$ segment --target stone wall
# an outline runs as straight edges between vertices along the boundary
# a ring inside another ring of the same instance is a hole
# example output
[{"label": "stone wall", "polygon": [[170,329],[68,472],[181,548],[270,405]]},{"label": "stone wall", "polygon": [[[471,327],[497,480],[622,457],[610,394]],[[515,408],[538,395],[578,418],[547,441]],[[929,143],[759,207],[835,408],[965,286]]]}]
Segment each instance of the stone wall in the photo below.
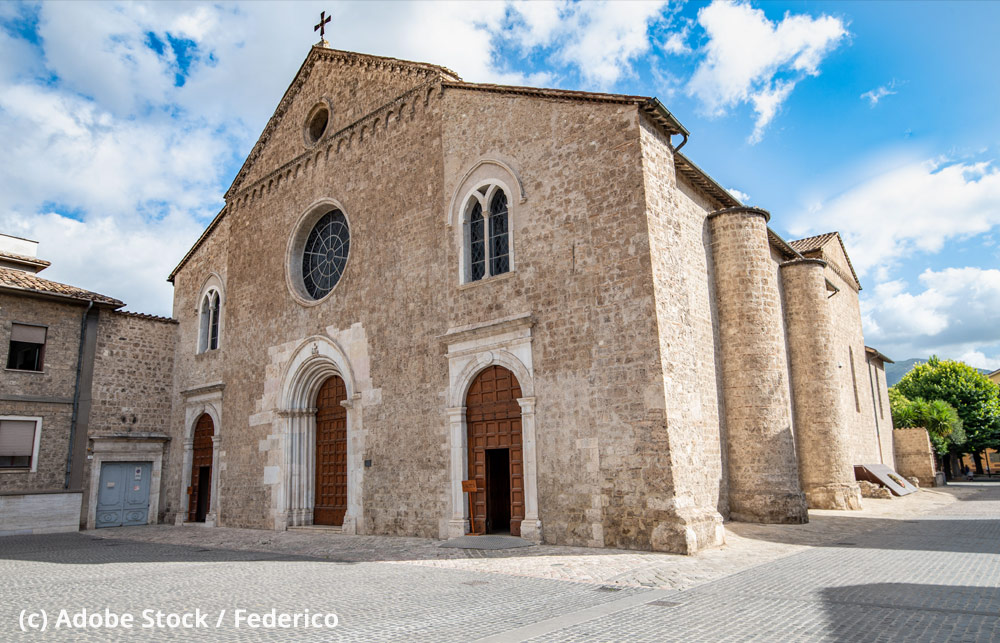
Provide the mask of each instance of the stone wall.
[{"label": "stone wall", "polygon": [[[639,140],[639,117],[635,106],[544,100],[455,88],[422,97],[362,136],[360,132],[293,168],[281,181],[243,185],[232,199],[223,222],[175,277],[175,312],[181,324],[175,397],[211,383],[219,371],[191,365],[196,324],[194,312],[200,287],[212,269],[225,277],[227,331],[217,355],[201,359],[221,362],[225,404],[220,435],[219,524],[272,528],[283,446],[278,385],[295,348],[311,336],[340,337],[354,327],[367,346],[371,380],[357,409],[364,426],[364,475],[361,532],[438,536],[450,511],[447,413],[448,367],[439,338],[450,328],[526,313],[533,315],[533,370],[537,414],[538,498],[546,542],[650,548],[662,522],[657,512],[673,503],[673,480],[669,469],[663,368],[659,355]],[[515,186],[510,193],[514,271],[470,285],[458,281],[460,220],[449,226],[448,208],[467,173],[482,159],[498,157],[524,178],[524,198]],[[303,306],[294,300],[285,284],[285,252],[294,224],[311,203],[325,196],[340,201],[351,225],[351,255],[339,286],[318,306]],[[327,90],[316,74],[308,79],[287,113],[314,102]],[[716,510],[719,484],[710,473],[698,472],[706,482],[697,501]],[[696,431],[718,433],[711,390]],[[172,462],[168,496],[176,505],[181,487],[180,468]],[[712,361],[710,320],[693,331]],[[698,298],[686,315],[707,310],[707,279],[703,276]],[[703,365],[694,376],[714,387],[714,364]],[[286,141],[301,140],[298,124],[287,127]],[[182,414],[174,413],[174,435],[184,434]],[[683,223],[698,237],[698,220]],[[209,244],[224,246],[224,260]]]},{"label": "stone wall", "polygon": [[102,314],[99,321],[93,385],[90,429],[92,433],[116,432],[135,433],[166,433],[170,425],[174,354],[179,326],[174,320],[118,311]]},{"label": "stone wall", "polygon": [[785,306],[785,323],[789,349],[796,442],[800,480],[810,508],[827,509],[861,509],[861,497],[854,476],[839,389],[837,385],[837,360],[836,347],[831,340],[833,334],[831,310],[824,276],[825,262],[817,259],[796,259],[782,263],[782,282]]},{"label": "stone wall", "polygon": [[919,481],[921,487],[933,487],[935,482],[935,475],[936,469],[935,458],[929,437],[925,428],[906,428],[893,430],[893,437],[896,472],[905,477],[916,477]]},{"label": "stone wall", "polygon": [[[486,349],[507,320],[516,319],[523,390],[532,390],[520,407],[534,410],[538,508],[544,541],[564,544],[690,551],[722,542],[721,517],[800,522],[806,518],[795,458],[781,279],[761,212],[745,210],[710,219],[719,205],[676,178],[669,142],[632,104],[567,99],[452,85],[427,85],[429,75],[376,65],[339,64],[333,55],[296,80],[246,170],[235,184],[219,221],[175,276],[175,315],[179,322],[171,424],[174,452],[165,475],[167,517],[183,508],[184,466],[177,454],[201,411],[216,413],[217,523],[237,527],[280,528],[287,524],[293,484],[309,495],[291,464],[302,450],[311,400],[291,398],[294,370],[314,357],[332,360],[348,383],[349,505],[359,512],[350,528],[365,533],[442,536],[462,522],[453,491],[463,465],[454,455],[465,398],[454,364],[500,363],[515,351]],[[287,276],[298,268],[288,254],[297,223],[322,203],[337,204],[350,223],[350,255],[338,287],[319,303],[304,302],[290,292]],[[470,193],[492,181],[506,188],[510,215],[512,272],[463,284],[463,204]],[[199,297],[213,278],[223,292],[221,348],[197,354]],[[330,99],[336,120],[326,138],[311,146],[302,137],[305,117],[318,101]],[[838,344],[864,356],[855,292],[853,306],[832,312],[836,324],[847,323]],[[451,350],[481,350],[473,361]],[[299,514],[309,498],[297,497]]]},{"label": "stone wall", "polygon": [[16,471],[0,472],[0,491],[39,491],[62,490],[65,481],[70,429],[82,319],[86,305],[29,297],[0,294],[0,367],[6,367],[12,322],[48,325],[42,372],[4,370],[0,382],[0,415],[42,418],[37,472]]},{"label": "stone wall", "polygon": [[[174,354],[177,342],[178,324],[171,319],[118,311],[102,312],[99,318],[92,388],[92,399],[88,435],[92,436],[122,436],[122,440],[142,440],[150,434],[170,434],[173,402]],[[91,470],[91,459],[87,458],[84,475],[85,489],[89,489],[91,476],[101,473]],[[83,522],[90,511],[88,493],[83,494]],[[165,494],[167,488],[151,489],[150,494]],[[171,451],[168,444],[165,455],[168,462]],[[136,460],[147,460],[145,455]],[[87,446],[92,450],[93,440]]]},{"label": "stone wall", "polygon": [[873,413],[878,429],[880,440],[882,462],[891,468],[895,467],[895,459],[893,423],[889,403],[885,366],[881,359],[869,358],[867,366],[871,384],[875,392],[875,405]]},{"label": "stone wall", "polygon": [[877,399],[873,399],[872,383],[869,377],[861,320],[858,289],[851,278],[846,257],[837,241],[832,239],[823,249],[823,259],[828,262],[825,277],[840,290],[830,298],[834,332],[833,339],[838,361],[838,378],[843,415],[852,464],[883,463],[892,468],[891,445],[887,450],[881,443],[883,436],[876,424]]},{"label": "stone wall", "polygon": [[647,213],[657,321],[658,350],[662,377],[662,399],[666,437],[656,456],[672,484],[666,489],[673,497],[648,489],[642,502],[650,515],[661,521],[654,534],[661,548],[676,551],[694,551],[723,543],[722,515],[728,515],[727,478],[722,451],[719,390],[721,381],[716,342],[717,320],[710,241],[706,222],[708,213],[721,207],[676,176],[669,140],[644,118],[641,131]]},{"label": "stone wall", "polygon": [[767,231],[767,212],[752,208],[739,207],[715,211],[708,220],[718,297],[723,390],[728,457],[730,514],[733,519],[760,522],[802,523],[808,521],[805,497],[801,490],[795,453],[790,402],[788,364],[778,268],[772,257]]}]

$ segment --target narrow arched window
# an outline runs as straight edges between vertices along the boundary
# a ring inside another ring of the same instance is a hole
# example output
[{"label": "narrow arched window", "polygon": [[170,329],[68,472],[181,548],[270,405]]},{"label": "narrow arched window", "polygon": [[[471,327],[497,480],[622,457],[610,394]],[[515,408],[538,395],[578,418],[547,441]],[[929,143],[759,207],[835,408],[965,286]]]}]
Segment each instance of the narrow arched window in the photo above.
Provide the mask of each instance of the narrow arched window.
[{"label": "narrow arched window", "polygon": [[220,297],[218,292],[214,292],[212,297],[211,308],[210,330],[209,337],[209,350],[217,349],[219,344],[219,326],[220,304]]},{"label": "narrow arched window", "polygon": [[508,212],[507,203],[507,198],[502,190],[497,190],[490,203],[489,231],[490,235],[490,275],[496,275],[508,272],[509,268]]},{"label": "narrow arched window", "polygon": [[475,281],[484,277],[486,266],[484,231],[484,219],[481,205],[477,202],[472,209],[469,220],[470,254],[470,280]]},{"label": "narrow arched window", "polygon": [[199,332],[198,353],[218,349],[220,337],[221,297],[219,291],[212,289],[204,295],[201,302],[199,320]]}]

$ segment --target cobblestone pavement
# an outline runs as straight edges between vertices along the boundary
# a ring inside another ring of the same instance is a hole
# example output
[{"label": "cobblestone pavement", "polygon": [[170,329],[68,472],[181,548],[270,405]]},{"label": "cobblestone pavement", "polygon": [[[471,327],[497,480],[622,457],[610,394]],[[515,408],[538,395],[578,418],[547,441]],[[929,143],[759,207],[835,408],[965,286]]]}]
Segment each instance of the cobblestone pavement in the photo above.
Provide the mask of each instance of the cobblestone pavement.
[{"label": "cobblestone pavement", "polygon": [[[1000,483],[970,483],[887,501],[866,500],[864,512],[811,511],[811,523],[801,526],[728,525],[727,547],[690,557],[651,553],[548,546],[492,551],[439,548],[438,540],[162,526],[111,529],[75,534],[0,538],[0,640],[112,640],[117,639],[411,641],[533,641],[864,640],[992,640],[1000,635]],[[337,628],[249,629],[232,627],[236,608],[259,613],[335,613]],[[61,609],[73,614],[83,610],[135,614],[135,629],[52,629]],[[204,627],[197,629],[142,628],[145,610],[184,614],[198,608],[207,616]],[[46,610],[49,631],[22,633],[19,624],[22,610]],[[214,628],[221,612],[223,628]]]}]

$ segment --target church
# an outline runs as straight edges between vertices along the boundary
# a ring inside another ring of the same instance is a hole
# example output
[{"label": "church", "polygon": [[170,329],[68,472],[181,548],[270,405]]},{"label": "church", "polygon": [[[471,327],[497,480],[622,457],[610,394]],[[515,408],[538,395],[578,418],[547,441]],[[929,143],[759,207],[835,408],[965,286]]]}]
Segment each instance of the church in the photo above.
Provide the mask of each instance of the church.
[{"label": "church", "polygon": [[445,67],[331,49],[325,42],[311,49],[228,191],[223,208],[171,273],[177,328],[168,444],[164,450],[159,520],[279,530],[307,527],[348,534],[385,534],[443,538],[498,531],[545,543],[692,553],[724,543],[726,520],[802,524],[809,508],[858,509],[862,500],[852,467],[865,463],[894,464],[883,355],[865,346],[858,301],[859,282],[838,233],[787,242],[768,227],[769,212],[742,204],[681,152],[690,134],[657,98],[469,83]]}]

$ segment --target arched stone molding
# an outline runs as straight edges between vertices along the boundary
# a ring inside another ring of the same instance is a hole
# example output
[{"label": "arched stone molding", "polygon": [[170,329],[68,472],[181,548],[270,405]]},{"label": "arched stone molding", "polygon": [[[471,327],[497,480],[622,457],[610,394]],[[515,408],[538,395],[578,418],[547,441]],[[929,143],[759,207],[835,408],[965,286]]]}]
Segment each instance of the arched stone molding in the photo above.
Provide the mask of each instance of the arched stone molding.
[{"label": "arched stone molding", "polygon": [[[527,198],[522,181],[513,163],[494,157],[484,157],[474,163],[457,184],[453,192],[446,216],[446,223],[452,234],[452,241],[458,249],[458,280],[460,284],[472,283],[469,258],[470,232],[467,222],[475,203],[480,203],[486,220],[492,198],[498,190],[502,190],[507,198],[508,270],[501,274],[508,274],[516,270],[516,252],[519,229],[523,224],[522,206]],[[487,278],[500,276],[487,273]],[[490,263],[488,255],[486,265],[488,271]]]},{"label": "arched stone molding", "polygon": [[[460,217],[462,208],[473,191],[486,184],[495,183],[501,184],[511,199],[516,195],[518,204],[525,203],[527,196],[520,175],[511,164],[495,157],[484,157],[473,164],[458,183],[453,193],[447,213],[447,225],[452,226],[456,220],[461,221]],[[516,191],[512,190],[511,186],[516,186]]]},{"label": "arched stone molding", "polygon": [[180,492],[175,524],[179,525],[185,523],[190,507],[190,496],[186,493],[191,484],[191,478],[193,458],[194,431],[198,420],[203,414],[208,414],[213,423],[213,439],[212,472],[210,499],[210,509],[206,516],[204,526],[212,527],[219,524],[218,509],[220,505],[219,491],[221,474],[220,463],[220,454],[224,384],[218,383],[183,391],[185,418],[184,422],[182,467]]},{"label": "arched stone molding", "polygon": [[523,314],[479,324],[449,330],[443,338],[447,346],[450,377],[446,411],[448,427],[450,462],[449,481],[449,512],[442,523],[441,538],[452,538],[466,535],[469,523],[468,502],[461,483],[468,477],[468,450],[465,400],[469,389],[476,376],[485,368],[496,365],[510,370],[518,380],[523,396],[517,400],[521,408],[525,503],[525,515],[521,525],[521,537],[538,542],[542,542],[542,525],[539,515],[537,484],[537,457],[535,411],[536,404],[531,345],[531,332],[534,321],[531,315]]},{"label": "arched stone molding", "polygon": [[362,519],[363,445],[361,397],[347,354],[335,340],[324,336],[313,336],[303,341],[293,353],[282,374],[278,400],[277,419],[282,445],[282,455],[276,492],[275,530],[284,530],[291,526],[312,525],[315,502],[315,465],[316,419],[315,398],[320,387],[327,378],[336,375],[344,380],[348,398],[342,403],[347,411],[347,452],[348,505],[342,528],[344,533],[357,534],[357,523]]}]

